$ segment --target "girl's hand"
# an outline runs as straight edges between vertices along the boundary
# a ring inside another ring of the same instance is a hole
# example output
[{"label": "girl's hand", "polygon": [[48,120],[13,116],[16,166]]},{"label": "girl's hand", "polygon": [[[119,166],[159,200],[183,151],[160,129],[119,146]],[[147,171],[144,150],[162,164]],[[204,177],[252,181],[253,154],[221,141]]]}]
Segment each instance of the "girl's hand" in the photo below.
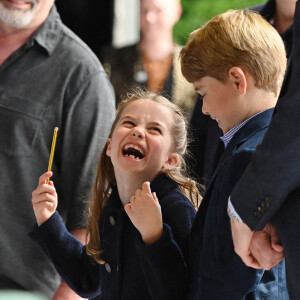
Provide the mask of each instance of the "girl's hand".
[{"label": "girl's hand", "polygon": [[130,204],[125,205],[124,208],[129,217],[134,225],[139,231],[145,244],[150,244],[154,242],[159,239],[163,232],[161,208],[155,193],[151,193],[150,184],[149,182],[144,182],[142,186],[142,190],[137,190],[134,197],[133,195],[130,200]]},{"label": "girl's hand", "polygon": [[32,203],[38,226],[39,226],[49,219],[53,215],[56,210],[57,206],[57,194],[53,182],[51,181],[47,185],[46,180],[52,176],[52,172],[49,171],[40,176],[39,180],[39,184],[36,189],[32,193]]}]

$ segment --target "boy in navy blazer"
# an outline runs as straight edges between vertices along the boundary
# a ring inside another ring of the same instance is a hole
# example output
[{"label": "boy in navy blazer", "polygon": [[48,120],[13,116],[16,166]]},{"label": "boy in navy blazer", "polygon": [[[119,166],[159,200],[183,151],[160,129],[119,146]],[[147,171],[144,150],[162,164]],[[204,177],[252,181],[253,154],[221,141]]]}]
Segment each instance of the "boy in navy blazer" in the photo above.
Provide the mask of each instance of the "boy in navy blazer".
[{"label": "boy in navy blazer", "polygon": [[229,218],[227,214],[227,202],[233,188],[246,169],[256,148],[261,142],[271,120],[274,108],[278,98],[286,67],[286,56],[283,42],[276,30],[260,16],[254,12],[239,10],[225,13],[215,17],[201,28],[191,34],[186,46],[181,51],[182,72],[186,79],[193,84],[195,89],[203,98],[202,112],[217,121],[224,134],[221,138],[225,146],[225,150],[209,183],[192,228],[191,237],[191,252],[189,265],[190,281],[190,286],[188,299],[220,299],[224,300],[259,299],[288,299],[285,276],[284,261],[274,268],[268,271],[263,269],[258,270],[245,266],[234,250],[231,234]]}]

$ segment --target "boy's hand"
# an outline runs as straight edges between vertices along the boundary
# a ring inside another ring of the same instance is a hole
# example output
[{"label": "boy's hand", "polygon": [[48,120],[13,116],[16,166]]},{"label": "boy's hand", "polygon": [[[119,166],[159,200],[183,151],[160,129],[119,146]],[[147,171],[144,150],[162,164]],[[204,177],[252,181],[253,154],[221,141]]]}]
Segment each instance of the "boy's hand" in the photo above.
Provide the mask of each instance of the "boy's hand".
[{"label": "boy's hand", "polygon": [[57,206],[57,194],[53,182],[51,181],[46,185],[46,180],[52,176],[52,172],[49,171],[41,175],[39,179],[39,183],[36,189],[32,193],[32,203],[38,226],[39,226],[49,219],[53,215],[56,210]]},{"label": "boy's hand", "polygon": [[150,244],[154,242],[159,239],[162,234],[163,230],[161,208],[155,193],[151,193],[150,184],[149,182],[144,182],[142,186],[142,190],[137,190],[134,197],[133,195],[130,200],[130,204],[125,205],[124,208],[129,217],[134,225],[139,231],[145,244]]},{"label": "boy's hand", "polygon": [[252,254],[250,250],[250,247],[251,243],[254,233],[245,223],[241,223],[236,221],[232,219],[230,219],[231,228],[234,247],[235,252],[238,254],[245,264],[246,266],[251,267],[256,269],[260,269],[262,268],[258,261],[256,259]]}]

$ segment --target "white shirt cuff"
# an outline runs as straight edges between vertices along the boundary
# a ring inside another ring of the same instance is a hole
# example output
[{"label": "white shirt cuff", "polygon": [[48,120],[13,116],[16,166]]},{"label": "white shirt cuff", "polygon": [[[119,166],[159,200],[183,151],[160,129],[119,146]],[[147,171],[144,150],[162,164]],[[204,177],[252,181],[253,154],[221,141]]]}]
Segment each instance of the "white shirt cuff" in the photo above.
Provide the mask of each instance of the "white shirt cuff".
[{"label": "white shirt cuff", "polygon": [[229,196],[228,203],[228,207],[232,214],[234,214],[240,222],[244,222],[242,220],[234,208],[231,202],[230,198]]}]

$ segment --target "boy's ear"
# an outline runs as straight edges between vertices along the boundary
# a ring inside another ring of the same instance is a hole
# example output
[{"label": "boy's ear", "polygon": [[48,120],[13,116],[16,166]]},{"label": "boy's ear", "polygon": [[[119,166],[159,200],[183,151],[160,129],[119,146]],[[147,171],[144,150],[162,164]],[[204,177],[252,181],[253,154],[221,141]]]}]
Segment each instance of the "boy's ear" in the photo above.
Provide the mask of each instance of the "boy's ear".
[{"label": "boy's ear", "polygon": [[111,157],[111,138],[108,138],[107,142],[106,145],[107,143],[106,155],[109,157]]},{"label": "boy's ear", "polygon": [[245,72],[239,67],[238,67],[234,66],[236,67],[231,67],[228,73],[229,74],[229,78],[232,82],[234,85],[234,86],[241,95],[245,95],[245,94],[247,90],[247,78]]},{"label": "boy's ear", "polygon": [[175,167],[176,167],[179,162],[179,155],[175,153],[170,153],[167,160],[164,164],[162,168],[166,170],[169,170]]}]

